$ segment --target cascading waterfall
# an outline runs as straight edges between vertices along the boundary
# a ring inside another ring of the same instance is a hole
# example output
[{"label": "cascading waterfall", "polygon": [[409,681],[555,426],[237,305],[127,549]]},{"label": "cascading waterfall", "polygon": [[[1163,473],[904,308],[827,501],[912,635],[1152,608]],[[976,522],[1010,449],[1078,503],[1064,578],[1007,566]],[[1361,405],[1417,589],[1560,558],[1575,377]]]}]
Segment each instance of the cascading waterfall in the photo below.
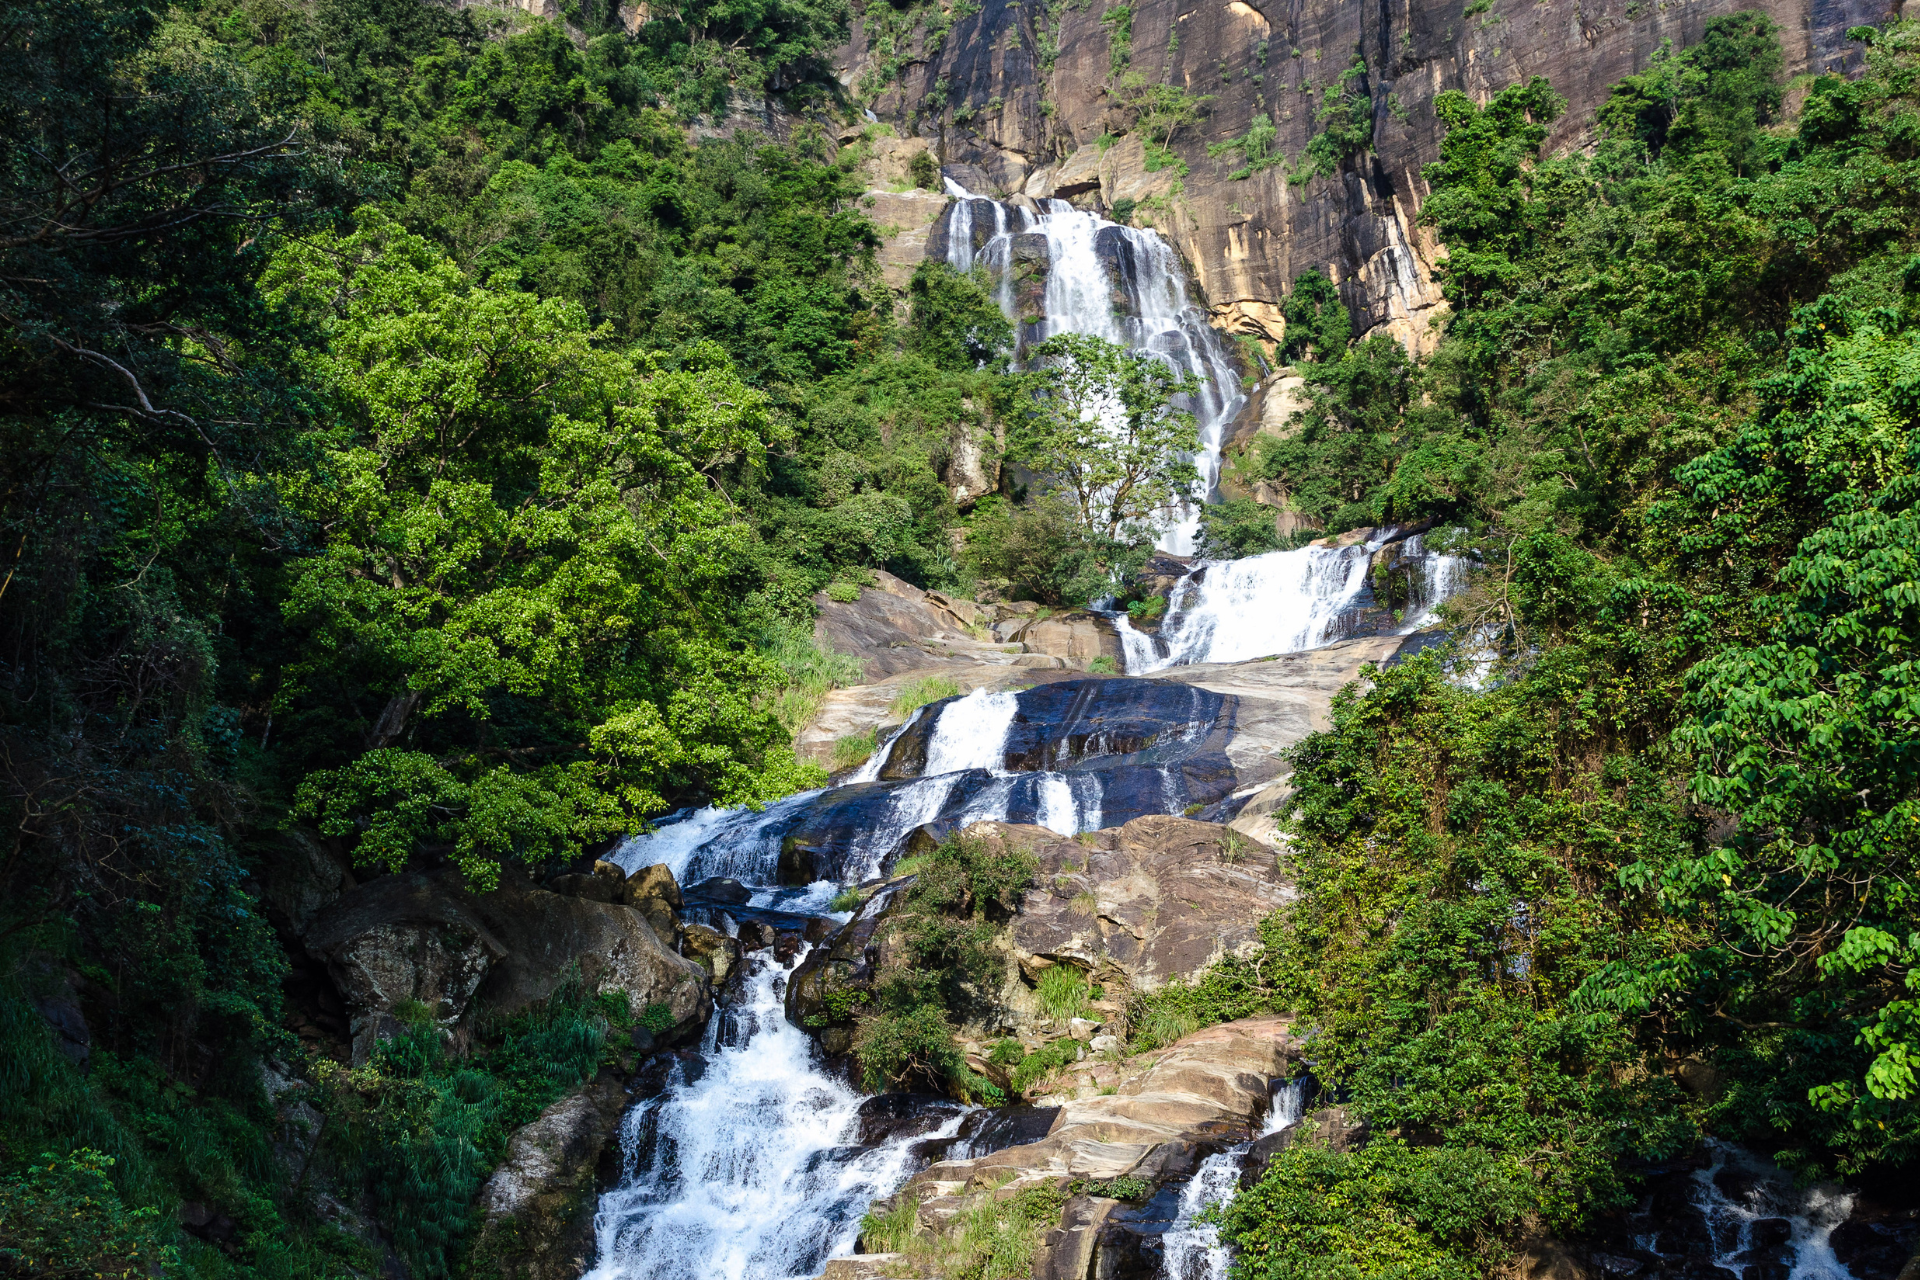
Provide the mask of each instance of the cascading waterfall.
[{"label": "cascading waterfall", "polygon": [[[1713,1264],[1734,1274],[1745,1274],[1756,1263],[1774,1261],[1757,1255],[1758,1251],[1778,1249],[1781,1255],[1777,1264],[1788,1266],[1787,1280],[1852,1280],[1851,1272],[1835,1255],[1831,1241],[1832,1231],[1850,1216],[1854,1196],[1834,1186],[1796,1187],[1792,1175],[1740,1148],[1709,1139],[1710,1166],[1695,1171],[1693,1201],[1704,1216],[1712,1236]],[[1786,1240],[1771,1247],[1755,1236],[1757,1226],[1785,1222]],[[1730,1171],[1735,1174],[1736,1195],[1722,1187],[1722,1174]],[[1641,1247],[1652,1247],[1652,1240],[1644,1240]]]},{"label": "cascading waterfall", "polygon": [[1057,200],[1038,201],[1039,213],[978,197],[948,179],[945,188],[956,199],[948,220],[947,261],[962,273],[980,265],[994,280],[1001,309],[1016,323],[1013,262],[1014,238],[1031,232],[1045,237],[1048,253],[1043,319],[1036,325],[1022,325],[1022,347],[1068,332],[1093,335],[1163,359],[1178,373],[1195,375],[1202,385],[1187,407],[1195,416],[1202,449],[1194,461],[1199,474],[1193,497],[1158,544],[1163,551],[1191,555],[1199,531],[1199,504],[1211,499],[1217,487],[1225,432],[1244,402],[1237,369],[1222,336],[1207,323],[1205,312],[1190,300],[1185,273],[1173,248],[1155,232],[1122,226]]},{"label": "cascading waterfall", "polygon": [[1237,1192],[1243,1161],[1254,1140],[1276,1134],[1298,1123],[1303,1116],[1307,1082],[1301,1080],[1286,1083],[1276,1089],[1265,1125],[1253,1139],[1207,1158],[1182,1190],[1175,1220],[1162,1237],[1162,1275],[1165,1280],[1225,1280],[1230,1256],[1216,1226],[1195,1221],[1210,1205],[1230,1202]]},{"label": "cascading waterfall", "polygon": [[[1385,535],[1363,544],[1337,548],[1309,547],[1201,565],[1170,590],[1168,612],[1155,637],[1134,629],[1124,614],[1115,619],[1128,674],[1137,675],[1192,663],[1233,662],[1312,649],[1343,637],[1341,628],[1368,584],[1372,558],[1389,539]],[[1400,559],[1416,567],[1413,592],[1399,629],[1405,634],[1432,622],[1436,606],[1463,586],[1470,561],[1464,557],[1429,553],[1418,535],[1407,538]]]},{"label": "cascading waterfall", "polygon": [[[908,781],[886,783],[839,857],[836,881],[821,880],[779,903],[757,897],[752,905],[798,910],[829,898],[841,882],[876,878],[914,829],[937,820],[955,827],[981,821],[1031,821],[1066,836],[1103,827],[1109,808],[1109,775],[1099,768],[1074,768],[1064,738],[1044,752],[1047,769],[1009,768],[1009,743],[1021,703],[1018,693],[979,691],[917,711],[839,789],[790,796],[756,813],[746,809],[703,809],[671,816],[652,832],[629,837],[610,858],[628,872],[664,862],[682,884],[724,875],[748,884],[769,885],[776,879],[784,838],[816,807],[843,793],[853,795],[877,782],[896,743],[928,715],[936,717],[926,738],[924,763]],[[1206,735],[1216,714],[1199,691],[1187,691],[1191,705],[1163,727],[1158,741],[1163,749],[1189,745]],[[1181,813],[1192,798],[1183,792],[1173,765],[1161,764],[1156,785],[1158,812]],[[1080,760],[1106,754],[1101,733],[1077,739]]]},{"label": "cascading waterfall", "polygon": [[587,1280],[756,1280],[816,1274],[828,1257],[852,1252],[862,1214],[874,1198],[889,1193],[910,1173],[911,1144],[956,1133],[965,1115],[960,1108],[936,1131],[864,1148],[852,1145],[862,1096],[821,1069],[812,1038],[785,1019],[782,1001],[787,970],[763,951],[755,956],[739,1002],[714,1017],[703,1045],[704,1073],[680,1073],[660,1097],[630,1109],[620,1129],[623,1185],[602,1195],[595,1222],[599,1260]]}]

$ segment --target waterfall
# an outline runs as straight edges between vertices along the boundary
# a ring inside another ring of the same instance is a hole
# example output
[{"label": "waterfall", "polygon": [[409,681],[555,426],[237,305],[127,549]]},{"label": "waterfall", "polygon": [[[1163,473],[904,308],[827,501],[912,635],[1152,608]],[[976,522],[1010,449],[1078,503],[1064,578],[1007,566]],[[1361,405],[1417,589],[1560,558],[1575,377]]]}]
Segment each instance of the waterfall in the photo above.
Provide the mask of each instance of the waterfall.
[{"label": "waterfall", "polygon": [[[1702,1214],[1712,1237],[1713,1265],[1741,1275],[1758,1262],[1786,1268],[1787,1280],[1852,1280],[1851,1272],[1836,1258],[1831,1242],[1832,1231],[1850,1216],[1854,1196],[1830,1184],[1797,1188],[1792,1175],[1742,1149],[1709,1139],[1710,1166],[1693,1172],[1693,1204]],[[1636,1242],[1644,1249],[1655,1250],[1656,1240],[1651,1235]],[[1657,1249],[1663,1256],[1676,1250]]]},{"label": "waterfall", "polygon": [[923,777],[980,769],[1000,771],[1004,764],[1004,743],[1019,707],[1018,696],[1011,692],[991,693],[979,688],[963,698],[947,703],[941,712],[927,747],[926,762],[921,771]]},{"label": "waterfall", "polygon": [[[1137,631],[1123,614],[1115,620],[1128,674],[1139,675],[1178,665],[1232,662],[1307,650],[1342,638],[1369,582],[1374,554],[1387,544],[1391,531],[1383,531],[1379,539],[1347,547],[1310,547],[1200,565],[1169,591],[1168,610],[1156,636]],[[1406,634],[1432,623],[1437,605],[1465,585],[1469,559],[1428,552],[1418,534],[1405,540],[1399,560],[1411,569],[1413,591],[1397,630]]]},{"label": "waterfall", "polygon": [[1275,1092],[1265,1125],[1254,1138],[1207,1158],[1181,1191],[1176,1218],[1162,1238],[1163,1280],[1226,1280],[1230,1252],[1220,1239],[1218,1226],[1195,1221],[1210,1205],[1230,1202],[1237,1193],[1243,1159],[1254,1141],[1282,1131],[1298,1123],[1303,1115],[1307,1084],[1303,1079],[1284,1083]]},{"label": "waterfall", "polygon": [[1045,237],[1048,255],[1043,318],[1038,326],[1022,325],[1022,346],[1068,332],[1095,335],[1166,361],[1177,373],[1197,376],[1202,387],[1185,407],[1195,415],[1202,448],[1194,460],[1199,476],[1192,497],[1159,542],[1161,550],[1192,555],[1199,528],[1199,507],[1216,492],[1226,429],[1244,403],[1237,367],[1222,336],[1208,324],[1205,312],[1189,298],[1186,276],[1174,249],[1156,232],[1121,226],[1058,200],[1038,201],[1039,213],[977,197],[948,178],[945,188],[956,199],[948,220],[947,261],[962,273],[980,265],[994,280],[1001,309],[1017,323],[1012,265],[1015,238],[1028,233]]},{"label": "waterfall", "polygon": [[812,1038],[785,1019],[782,1003],[787,970],[762,951],[754,956],[740,1001],[712,1019],[703,1048],[704,1072],[676,1068],[677,1077],[662,1096],[631,1108],[621,1125],[622,1184],[602,1196],[595,1220],[598,1261],[587,1280],[756,1280],[816,1274],[828,1257],[851,1253],[865,1208],[910,1175],[913,1143],[957,1134],[965,1113],[958,1107],[939,1129],[866,1147],[854,1145],[862,1096],[821,1068]]},{"label": "waterfall", "polygon": [[628,872],[663,862],[683,884],[719,875],[765,886],[778,879],[783,848],[791,839],[830,851],[814,866],[815,884],[778,904],[786,911],[829,900],[840,884],[879,877],[913,831],[931,823],[946,831],[984,820],[1034,823],[1069,836],[1145,813],[1181,813],[1194,803],[1211,804],[1222,795],[1194,790],[1180,765],[1207,750],[1224,705],[1219,695],[1184,686],[1147,682],[1095,680],[1039,686],[1018,693],[981,690],[920,708],[838,787],[791,796],[756,812],[744,808],[683,811],[623,843],[609,858]]}]

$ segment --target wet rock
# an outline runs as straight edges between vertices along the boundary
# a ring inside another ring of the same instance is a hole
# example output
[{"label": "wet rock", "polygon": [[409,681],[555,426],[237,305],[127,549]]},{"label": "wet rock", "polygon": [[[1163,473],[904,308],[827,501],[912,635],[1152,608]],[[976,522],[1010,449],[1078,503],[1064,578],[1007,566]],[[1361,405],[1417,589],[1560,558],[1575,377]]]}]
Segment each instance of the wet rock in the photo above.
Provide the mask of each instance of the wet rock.
[{"label": "wet rock", "polygon": [[857,1127],[853,1142],[860,1146],[872,1146],[930,1132],[947,1122],[961,1107],[949,1099],[933,1095],[901,1093],[884,1093],[869,1097],[857,1110]]},{"label": "wet rock", "polygon": [[707,925],[691,924],[683,926],[681,933],[681,946],[684,954],[700,963],[708,970],[714,984],[722,984],[737,963],[740,953],[739,945],[736,940]]},{"label": "wet rock", "polygon": [[686,892],[687,897],[702,903],[726,905],[744,905],[751,897],[751,892],[736,879],[715,876],[704,880],[690,887]]},{"label": "wet rock", "polygon": [[806,943],[801,933],[788,931],[780,931],[775,934],[772,946],[775,959],[782,965],[791,965]]},{"label": "wet rock", "polygon": [[670,868],[664,864],[656,864],[637,870],[623,879],[624,894],[621,899],[632,906],[647,900],[658,900],[677,911],[685,906],[682,892]]},{"label": "wet rock", "polygon": [[504,1161],[481,1189],[476,1205],[482,1221],[474,1242],[475,1272],[512,1277],[516,1280],[574,1280],[593,1262],[594,1172],[629,1100],[617,1079],[604,1073],[583,1089],[554,1103],[510,1137]]}]

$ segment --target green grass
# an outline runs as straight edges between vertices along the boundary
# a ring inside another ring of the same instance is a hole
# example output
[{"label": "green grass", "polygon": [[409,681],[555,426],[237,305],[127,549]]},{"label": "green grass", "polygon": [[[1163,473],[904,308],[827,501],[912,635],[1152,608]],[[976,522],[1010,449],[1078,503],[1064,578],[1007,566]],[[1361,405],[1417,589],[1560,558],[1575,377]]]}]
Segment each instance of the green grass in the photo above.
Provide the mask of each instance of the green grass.
[{"label": "green grass", "polygon": [[797,735],[813,718],[828,693],[835,688],[861,683],[865,678],[863,664],[854,657],[818,647],[809,628],[795,625],[767,629],[760,635],[758,646],[762,654],[778,663],[786,671],[787,685],[771,699],[769,706],[789,735]]},{"label": "green grass", "polygon": [[839,890],[829,902],[829,910],[835,912],[855,912],[865,900],[858,886],[848,885]]},{"label": "green grass", "polygon": [[1110,655],[1102,654],[1094,658],[1089,662],[1087,670],[1091,673],[1100,674],[1118,674],[1119,669],[1117,661]]},{"label": "green grass", "polygon": [[945,699],[961,695],[963,691],[960,686],[951,676],[934,675],[921,678],[904,686],[891,705],[890,711],[894,717],[903,719],[925,705]]},{"label": "green grass", "polygon": [[1062,1020],[1080,1016],[1086,1011],[1089,995],[1089,980],[1079,970],[1068,965],[1057,965],[1042,972],[1035,991],[1042,1009],[1049,1017]]},{"label": "green grass", "polygon": [[859,733],[841,737],[835,741],[832,751],[832,766],[835,771],[851,769],[863,764],[871,757],[877,745],[876,729],[870,728]]}]

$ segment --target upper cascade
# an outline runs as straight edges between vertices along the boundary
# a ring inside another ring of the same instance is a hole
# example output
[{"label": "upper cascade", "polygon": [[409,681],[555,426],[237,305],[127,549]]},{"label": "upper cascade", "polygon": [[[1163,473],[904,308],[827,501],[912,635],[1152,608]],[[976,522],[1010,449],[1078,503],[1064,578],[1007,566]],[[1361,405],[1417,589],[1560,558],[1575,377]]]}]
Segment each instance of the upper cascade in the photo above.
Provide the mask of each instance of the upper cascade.
[{"label": "upper cascade", "polygon": [[[1343,547],[1312,546],[1229,561],[1203,563],[1185,576],[1169,591],[1167,615],[1155,634],[1141,633],[1123,614],[1116,619],[1128,673],[1138,675],[1180,665],[1242,661],[1314,648],[1349,636],[1363,611],[1381,552],[1394,541],[1394,530],[1383,530],[1365,542]],[[1464,585],[1469,558],[1427,551],[1420,534],[1402,539],[1392,565],[1403,572],[1407,591],[1394,624],[1400,633],[1411,633],[1432,623],[1436,606]]]},{"label": "upper cascade", "polygon": [[[1222,336],[1208,324],[1205,311],[1191,300],[1186,276],[1175,250],[1156,232],[1123,226],[1054,199],[1035,202],[1037,211],[976,196],[948,178],[945,189],[954,199],[944,225],[944,259],[962,273],[980,265],[994,280],[1000,308],[1016,324],[1020,351],[1061,334],[1090,334],[1165,360],[1177,373],[1194,375],[1202,384],[1197,394],[1178,403],[1194,414],[1201,443],[1194,496],[1159,540],[1160,550],[1182,555],[1193,554],[1200,526],[1199,505],[1216,496],[1226,430],[1245,402],[1234,361]],[[940,235],[929,243],[929,256],[940,256]]]}]

